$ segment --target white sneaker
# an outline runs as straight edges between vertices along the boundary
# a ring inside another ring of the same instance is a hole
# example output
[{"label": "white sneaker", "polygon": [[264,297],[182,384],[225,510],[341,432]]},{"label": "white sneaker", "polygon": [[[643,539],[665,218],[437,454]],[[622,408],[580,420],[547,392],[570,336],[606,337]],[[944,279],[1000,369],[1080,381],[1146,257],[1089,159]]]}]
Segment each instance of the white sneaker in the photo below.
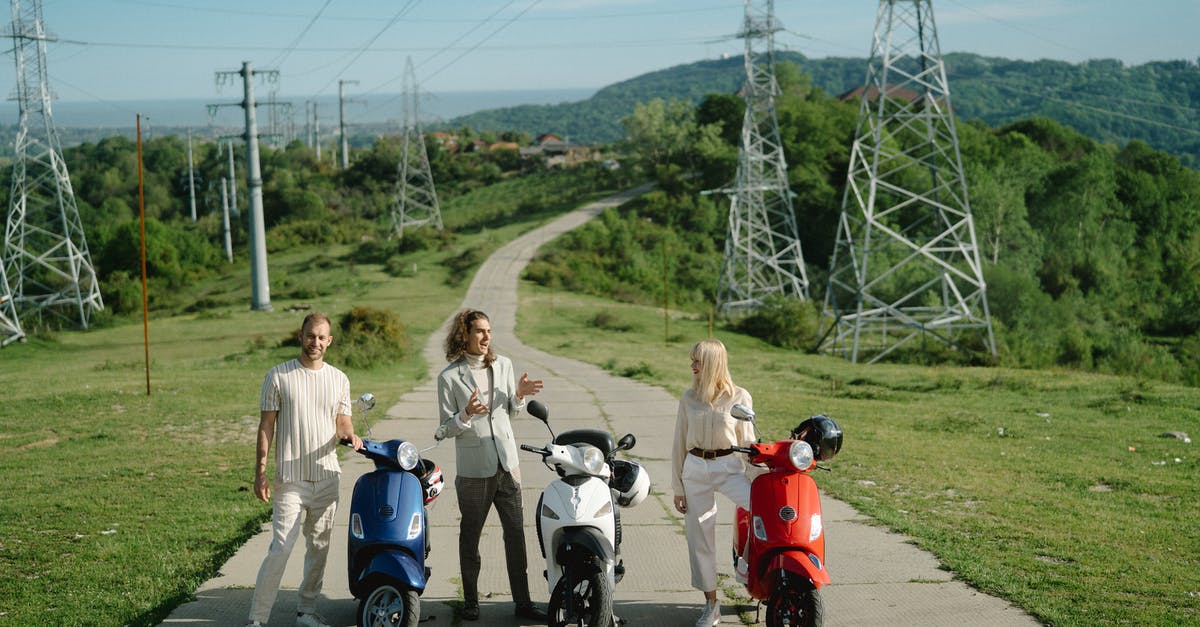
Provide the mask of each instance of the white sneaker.
[{"label": "white sneaker", "polygon": [[297,627],[332,627],[321,617],[315,613],[298,613],[297,616],[296,623]]},{"label": "white sneaker", "polygon": [[696,627],[711,627],[719,624],[721,620],[720,606],[718,600],[711,603],[706,603],[705,609],[696,623]]},{"label": "white sneaker", "polygon": [[260,621],[254,620],[249,620],[245,623],[245,627],[263,627],[263,625]]}]

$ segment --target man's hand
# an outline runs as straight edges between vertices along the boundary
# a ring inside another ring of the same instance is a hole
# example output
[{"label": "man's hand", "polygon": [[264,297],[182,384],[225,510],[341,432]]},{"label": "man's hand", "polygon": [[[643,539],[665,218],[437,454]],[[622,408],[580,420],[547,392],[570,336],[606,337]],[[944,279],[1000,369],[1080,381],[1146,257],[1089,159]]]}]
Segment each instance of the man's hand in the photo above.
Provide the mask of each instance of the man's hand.
[{"label": "man's hand", "polygon": [[526,396],[535,395],[541,391],[543,387],[543,380],[533,380],[529,379],[528,373],[524,373],[518,382],[517,389],[517,393],[518,399],[522,399]]},{"label": "man's hand", "polygon": [[254,486],[254,493],[257,499],[269,504],[271,494],[270,487],[270,483],[266,476],[265,472],[257,472],[255,477]]},{"label": "man's hand", "polygon": [[489,411],[486,405],[479,401],[479,389],[475,388],[471,396],[468,401],[465,411],[464,424],[469,425],[472,419],[476,415],[485,415]]}]

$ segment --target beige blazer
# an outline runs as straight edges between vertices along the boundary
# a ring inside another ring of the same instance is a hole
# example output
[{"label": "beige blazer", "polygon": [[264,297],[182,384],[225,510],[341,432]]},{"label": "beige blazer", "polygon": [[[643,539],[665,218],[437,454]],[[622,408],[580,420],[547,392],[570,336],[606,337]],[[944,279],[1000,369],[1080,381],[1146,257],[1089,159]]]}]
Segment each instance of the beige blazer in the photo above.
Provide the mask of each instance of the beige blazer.
[{"label": "beige blazer", "polygon": [[[518,450],[510,420],[518,414],[524,405],[524,400],[518,402],[516,382],[512,363],[507,357],[497,356],[492,365],[494,392],[489,415],[476,415],[471,421],[470,428],[463,429],[459,423],[476,384],[464,358],[448,364],[439,375],[437,385],[440,426],[444,426],[446,435],[455,439],[458,476],[484,478],[494,476],[498,468],[510,472],[519,465]],[[480,401],[487,402],[488,396],[485,390],[480,390]]]}]

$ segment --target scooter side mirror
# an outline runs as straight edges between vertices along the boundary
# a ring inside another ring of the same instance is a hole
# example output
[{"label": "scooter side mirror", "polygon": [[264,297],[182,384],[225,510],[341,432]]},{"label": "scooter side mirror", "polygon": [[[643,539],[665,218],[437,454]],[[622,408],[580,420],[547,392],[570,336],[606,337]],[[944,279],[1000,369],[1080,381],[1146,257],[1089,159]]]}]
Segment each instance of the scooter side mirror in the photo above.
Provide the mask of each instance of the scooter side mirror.
[{"label": "scooter side mirror", "polygon": [[748,407],[740,403],[735,403],[730,410],[731,416],[738,420],[745,421],[754,422],[755,412]]},{"label": "scooter side mirror", "polygon": [[376,399],[372,393],[367,392],[362,394],[358,399],[358,405],[361,411],[368,411],[374,408],[376,404]]},{"label": "scooter side mirror", "polygon": [[632,433],[628,433],[618,441],[618,450],[628,450],[633,448],[636,444],[636,437]]},{"label": "scooter side mirror", "polygon": [[549,408],[538,400],[532,400],[528,403],[527,408],[529,414],[537,418],[548,425],[549,417]]}]

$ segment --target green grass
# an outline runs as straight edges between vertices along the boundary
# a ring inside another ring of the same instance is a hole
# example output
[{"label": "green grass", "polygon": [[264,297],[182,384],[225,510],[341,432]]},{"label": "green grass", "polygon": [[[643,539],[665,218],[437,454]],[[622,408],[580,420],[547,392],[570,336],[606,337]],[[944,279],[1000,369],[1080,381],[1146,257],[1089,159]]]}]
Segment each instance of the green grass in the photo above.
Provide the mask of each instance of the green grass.
[{"label": "green grass", "polygon": [[[393,278],[373,266],[345,261],[346,248],[271,255],[272,312],[251,312],[245,271],[194,285],[195,298],[217,306],[150,321],[151,394],[147,397],[141,321],[32,339],[0,350],[0,478],[0,624],[154,625],[184,601],[269,517],[269,508],[250,495],[259,385],[265,369],[296,354],[279,343],[294,332],[306,306],[338,316],[356,305],[395,309],[408,327],[413,353],[394,366],[349,371],[354,393],[371,390],[385,407],[425,377],[427,367],[417,353],[428,335],[459,305],[468,281],[450,281],[445,258],[472,249],[490,251],[532,226],[527,222],[463,235],[451,249],[414,254],[415,271]],[[734,379],[753,393],[766,436],[778,436],[813,412],[834,415],[846,431],[846,447],[818,479],[824,489],[889,527],[910,535],[973,586],[1016,602],[1046,623],[1170,625],[1200,622],[1198,468],[1192,445],[1157,436],[1169,430],[1200,434],[1200,391],[1192,388],[1070,372],[852,365],[840,360],[784,351],[717,329],[730,349]],[[523,341],[679,392],[689,383],[687,352],[694,341],[708,336],[708,319],[676,315],[665,332],[661,311],[525,286],[517,325]],[[339,364],[336,339],[329,362]]]},{"label": "green grass", "polygon": [[[569,207],[557,198],[552,210],[531,211],[507,225],[460,233],[448,248],[410,254],[401,277],[386,275],[379,266],[353,263],[351,246],[270,255],[271,312],[249,312],[250,293],[245,264],[190,287],[190,294],[172,295],[170,309],[183,314],[152,314],[149,327],[150,395],[147,388],[142,320],[107,322],[88,331],[38,335],[0,350],[0,387],[6,396],[0,414],[0,624],[156,625],[206,581],[270,515],[270,508],[252,496],[254,448],[260,384],[267,368],[298,355],[298,348],[280,345],[295,333],[306,310],[322,310],[336,320],[355,305],[395,310],[408,329],[410,354],[391,366],[354,370],[343,365],[336,337],[326,359],[348,371],[354,394],[371,390],[386,408],[427,376],[428,367],[419,353],[427,337],[460,305],[469,282],[451,276],[450,261],[473,249],[485,254]],[[447,209],[447,221],[459,220],[458,211],[472,211],[472,203],[460,202],[461,209]]]},{"label": "green grass", "polygon": [[[836,417],[846,434],[842,452],[817,479],[825,493],[844,499],[882,525],[908,535],[973,587],[1011,600],[1049,625],[1110,624],[1171,625],[1200,623],[1200,485],[1200,466],[1192,444],[1159,436],[1168,430],[1200,435],[1200,389],[1077,372],[849,364],[839,359],[785,351],[748,337],[725,332],[717,325],[715,335],[728,345],[734,380],[752,393],[764,437],[781,437],[806,416],[820,412]],[[524,286],[517,328],[525,343],[596,364],[614,373],[638,378],[678,394],[691,382],[687,355],[693,342],[710,335],[707,317],[675,315],[666,334],[661,310]]]}]

